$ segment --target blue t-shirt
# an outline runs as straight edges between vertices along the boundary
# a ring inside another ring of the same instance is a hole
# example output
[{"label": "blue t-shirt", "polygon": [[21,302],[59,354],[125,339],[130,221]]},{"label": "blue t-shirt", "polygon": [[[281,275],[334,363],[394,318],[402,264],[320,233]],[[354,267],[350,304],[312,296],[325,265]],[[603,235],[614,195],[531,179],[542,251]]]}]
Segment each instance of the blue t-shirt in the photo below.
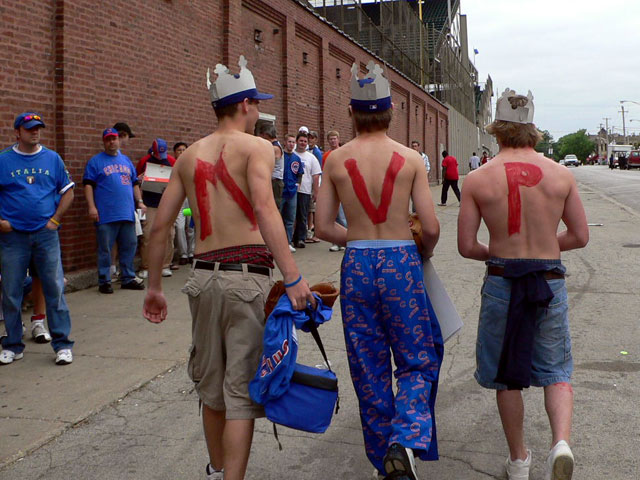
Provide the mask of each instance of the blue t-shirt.
[{"label": "blue t-shirt", "polygon": [[297,193],[298,187],[298,182],[299,182],[304,170],[302,161],[298,155],[294,153],[287,153],[285,150],[284,155],[284,178],[283,176],[284,186],[282,196],[284,198],[291,198]]},{"label": "blue t-shirt", "polygon": [[322,168],[322,159],[323,153],[321,149],[316,145],[311,149],[311,153],[317,158],[320,165]]},{"label": "blue t-shirt", "polygon": [[94,199],[100,221],[96,224],[103,224],[121,221],[134,221],[134,214],[135,204],[133,190],[133,186],[139,183],[135,168],[128,157],[119,152],[114,156],[101,152],[89,160],[84,170],[83,184],[92,186],[94,190]]},{"label": "blue t-shirt", "polygon": [[26,232],[33,232],[44,228],[50,219],[55,213],[59,200],[58,195],[62,195],[75,186],[66,168],[62,159],[56,152],[41,146],[38,151],[32,154],[26,154],[18,150],[17,144],[0,152],[0,218],[8,220],[14,230]]}]

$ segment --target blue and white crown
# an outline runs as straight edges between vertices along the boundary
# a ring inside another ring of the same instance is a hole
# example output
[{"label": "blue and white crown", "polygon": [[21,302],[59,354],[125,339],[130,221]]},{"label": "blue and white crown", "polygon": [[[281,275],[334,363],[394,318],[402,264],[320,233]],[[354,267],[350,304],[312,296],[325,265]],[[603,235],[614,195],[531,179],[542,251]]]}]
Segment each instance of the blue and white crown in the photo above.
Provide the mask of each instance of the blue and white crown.
[{"label": "blue and white crown", "polygon": [[351,107],[357,110],[367,112],[377,112],[389,109],[392,105],[391,98],[390,85],[387,79],[383,75],[382,67],[370,60],[367,66],[368,71],[364,78],[360,79],[358,77],[359,70],[356,63],[353,64],[351,70],[352,74],[351,79]]},{"label": "blue and white crown", "polygon": [[516,123],[527,124],[533,124],[534,112],[533,96],[530,90],[527,96],[519,95],[513,90],[507,88],[496,102],[496,113],[495,120],[499,120]]},{"label": "blue and white crown", "polygon": [[246,68],[247,64],[245,57],[241,55],[238,62],[240,69],[239,74],[231,74],[229,70],[225,65],[217,64],[213,72],[217,74],[217,78],[213,84],[210,79],[210,72],[207,68],[207,87],[210,93],[210,97],[214,108],[218,108],[241,102],[246,98],[260,100],[273,99],[273,95],[261,93],[257,90],[254,78],[250,70]]}]

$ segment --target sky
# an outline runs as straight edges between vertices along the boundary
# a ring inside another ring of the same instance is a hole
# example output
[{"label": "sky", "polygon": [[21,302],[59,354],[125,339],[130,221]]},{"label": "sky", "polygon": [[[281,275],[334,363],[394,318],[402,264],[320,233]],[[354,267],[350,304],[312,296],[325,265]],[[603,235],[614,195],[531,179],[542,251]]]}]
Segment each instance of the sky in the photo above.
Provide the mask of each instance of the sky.
[{"label": "sky", "polygon": [[[489,74],[492,78],[495,92],[502,92],[508,87],[526,95],[529,89],[534,94],[535,115],[534,122],[539,129],[549,131],[555,139],[581,129],[596,134],[605,117],[610,117],[609,125],[617,133],[622,133],[621,100],[631,100],[639,103],[624,103],[627,132],[640,133],[640,26],[640,2],[625,0],[461,0],[461,13],[467,15],[470,58],[473,62],[473,48],[479,49],[474,62],[479,72],[479,81],[484,81]],[[495,115],[495,96],[493,102]]]}]

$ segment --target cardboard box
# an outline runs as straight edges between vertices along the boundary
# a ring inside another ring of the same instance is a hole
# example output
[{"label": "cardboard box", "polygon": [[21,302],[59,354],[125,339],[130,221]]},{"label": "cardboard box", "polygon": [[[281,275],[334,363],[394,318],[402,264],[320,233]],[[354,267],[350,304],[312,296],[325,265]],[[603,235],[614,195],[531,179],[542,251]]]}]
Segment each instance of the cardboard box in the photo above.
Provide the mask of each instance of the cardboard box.
[{"label": "cardboard box", "polygon": [[147,163],[145,172],[141,188],[145,191],[159,193],[163,193],[167,186],[171,175],[172,167],[170,166],[162,165],[151,163]]},{"label": "cardboard box", "polygon": [[430,260],[426,260],[423,264],[424,284],[441,328],[443,339],[445,342],[454,336],[463,326],[462,320],[457,312],[455,307]]}]

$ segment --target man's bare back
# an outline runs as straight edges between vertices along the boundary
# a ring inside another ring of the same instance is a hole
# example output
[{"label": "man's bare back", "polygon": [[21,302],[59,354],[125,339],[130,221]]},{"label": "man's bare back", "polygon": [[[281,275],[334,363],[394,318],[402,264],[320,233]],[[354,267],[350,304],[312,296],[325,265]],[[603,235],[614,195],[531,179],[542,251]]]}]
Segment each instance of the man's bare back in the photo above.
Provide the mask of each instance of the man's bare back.
[{"label": "man's bare back", "polygon": [[273,168],[272,144],[265,140],[242,132],[232,131],[216,132],[196,142],[185,151],[176,165],[191,207],[198,234],[195,249],[196,254],[233,246],[249,244],[264,244],[265,242],[258,228],[248,181],[248,172],[251,168],[251,162],[263,162],[270,173]]},{"label": "man's bare back", "polygon": [[[409,207],[409,201],[412,197],[424,228],[433,231],[439,231],[422,158],[417,152],[394,141],[381,132],[376,134],[368,134],[360,135],[335,151],[327,158],[323,175],[323,185],[333,186],[335,191],[326,193],[336,194],[343,206],[348,224],[347,240],[387,239],[404,240],[412,239],[407,219]],[[323,201],[322,190],[319,206]]]},{"label": "man's bare back", "polygon": [[[463,186],[461,207],[458,223],[458,242],[460,251],[463,255],[485,261],[488,257],[559,259],[561,251],[577,247],[577,237],[589,239],[584,210],[580,200],[575,180],[569,170],[553,161],[544,157],[531,148],[506,148],[490,162],[468,175]],[[488,249],[475,239],[480,220],[484,220],[490,234]],[[557,230],[561,219],[567,225],[567,231],[558,235]]]}]

